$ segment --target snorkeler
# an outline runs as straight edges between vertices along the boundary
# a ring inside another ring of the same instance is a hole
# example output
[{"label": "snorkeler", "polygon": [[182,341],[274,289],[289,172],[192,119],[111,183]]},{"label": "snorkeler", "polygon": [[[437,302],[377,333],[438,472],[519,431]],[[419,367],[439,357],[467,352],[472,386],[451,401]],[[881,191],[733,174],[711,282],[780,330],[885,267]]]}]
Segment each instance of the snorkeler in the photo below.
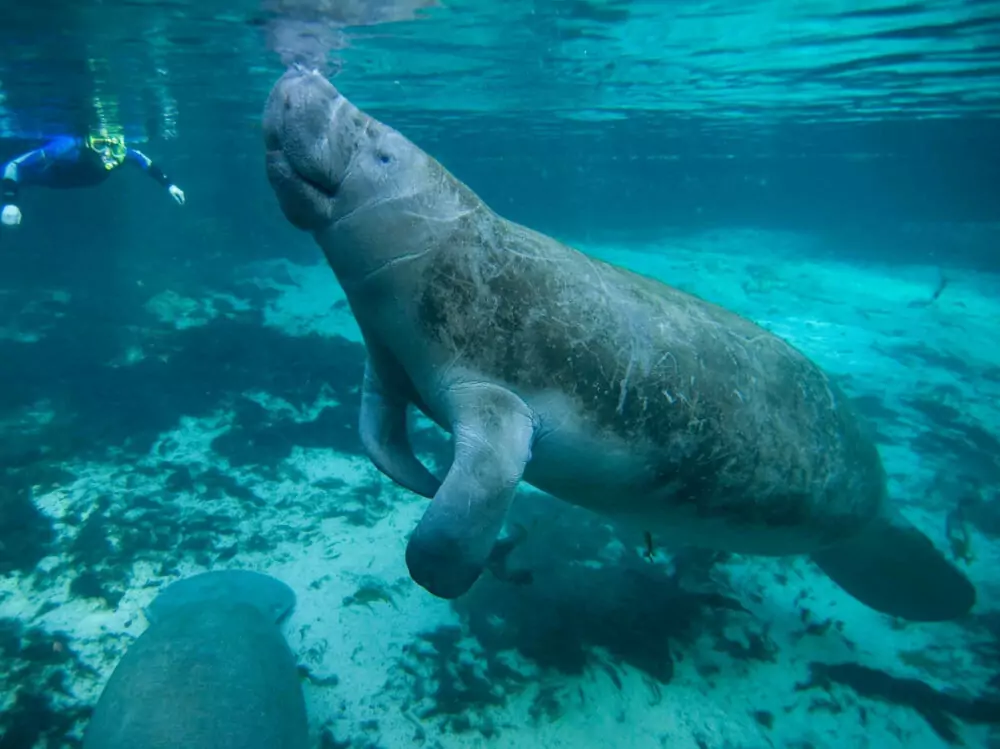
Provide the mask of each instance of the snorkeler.
[{"label": "snorkeler", "polygon": [[54,188],[68,188],[92,186],[101,183],[126,160],[138,166],[166,189],[179,206],[185,204],[184,192],[171,182],[167,175],[144,154],[126,146],[124,137],[101,130],[84,138],[68,136],[57,137],[41,148],[26,153],[6,163],[2,171],[2,224],[8,227],[20,225],[22,215],[17,203],[19,185],[36,185]]}]

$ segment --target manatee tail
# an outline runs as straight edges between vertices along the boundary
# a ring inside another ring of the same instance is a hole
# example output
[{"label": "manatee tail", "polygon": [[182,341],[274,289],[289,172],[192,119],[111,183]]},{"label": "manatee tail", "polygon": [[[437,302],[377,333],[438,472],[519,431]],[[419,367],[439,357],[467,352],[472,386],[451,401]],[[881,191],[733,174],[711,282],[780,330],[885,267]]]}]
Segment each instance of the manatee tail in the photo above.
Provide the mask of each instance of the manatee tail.
[{"label": "manatee tail", "polygon": [[171,584],[161,591],[146,610],[146,615],[151,623],[165,619],[182,609],[192,606],[246,604],[252,605],[268,618],[277,623],[294,608],[296,597],[293,591],[284,583],[270,576],[246,570],[221,570],[197,574]]},{"label": "manatee tail", "polygon": [[897,512],[891,510],[875,522],[860,536],[846,544],[816,552],[811,556],[817,565],[839,586],[856,599],[879,612],[918,622],[932,622],[956,619],[966,614],[976,603],[976,592],[971,582],[935,548],[931,540]]}]

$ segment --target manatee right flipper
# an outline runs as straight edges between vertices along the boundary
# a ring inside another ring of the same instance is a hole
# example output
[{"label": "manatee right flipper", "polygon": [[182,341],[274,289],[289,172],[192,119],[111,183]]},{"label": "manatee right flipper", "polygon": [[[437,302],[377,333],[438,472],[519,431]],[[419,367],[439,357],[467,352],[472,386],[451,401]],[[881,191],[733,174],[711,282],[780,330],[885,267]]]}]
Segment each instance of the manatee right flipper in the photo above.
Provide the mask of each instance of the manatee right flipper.
[{"label": "manatee right flipper", "polygon": [[366,363],[361,400],[360,423],[360,435],[363,447],[376,468],[396,483],[405,488],[427,498],[433,497],[442,484],[414,455],[407,432],[407,402],[385,388],[370,357]]},{"label": "manatee right flipper", "polygon": [[531,454],[534,426],[531,412],[519,397],[499,386],[483,382],[452,387],[450,395],[453,427],[454,460],[439,490],[411,536],[406,551],[406,560],[412,579],[433,594],[443,598],[455,598],[465,593],[488,565],[511,502]]},{"label": "manatee right flipper", "polygon": [[976,591],[971,582],[935,548],[930,539],[895,510],[889,509],[864,532],[848,543],[812,553],[813,560],[838,586],[863,603],[877,611],[911,621],[922,622],[948,621],[962,617],[976,604]]}]

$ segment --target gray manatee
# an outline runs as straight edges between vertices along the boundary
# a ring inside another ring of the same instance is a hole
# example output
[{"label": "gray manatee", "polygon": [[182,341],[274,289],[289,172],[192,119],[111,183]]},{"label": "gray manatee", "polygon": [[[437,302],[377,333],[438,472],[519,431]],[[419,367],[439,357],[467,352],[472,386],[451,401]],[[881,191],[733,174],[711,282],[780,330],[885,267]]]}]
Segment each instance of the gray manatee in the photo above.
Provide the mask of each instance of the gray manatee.
[{"label": "gray manatee", "polygon": [[295,606],[295,594],[284,583],[260,573],[232,570],[205,573],[181,580],[163,590],[146,611],[151,625],[127,650],[112,674],[99,699],[84,736],[84,749],[303,749],[307,747],[307,717],[296,662],[276,623]]},{"label": "gray manatee", "polygon": [[[396,131],[361,112],[317,72],[292,68],[273,86],[264,114],[267,175],[284,214],[295,227],[312,232],[347,296],[368,350],[360,419],[360,438],[373,463],[396,483],[433,500],[407,543],[406,559],[412,579],[432,593],[448,599],[466,593],[487,564],[520,481],[670,545],[687,544],[755,555],[807,554],[846,591],[876,610],[913,620],[946,620],[964,615],[976,602],[973,585],[887,501],[886,477],[876,448],[860,428],[842,391],[798,350],[744,318],[652,279],[600,261],[499,216],[444,167]],[[453,462],[441,482],[415,458],[408,439],[407,412],[411,404],[452,435]]]}]

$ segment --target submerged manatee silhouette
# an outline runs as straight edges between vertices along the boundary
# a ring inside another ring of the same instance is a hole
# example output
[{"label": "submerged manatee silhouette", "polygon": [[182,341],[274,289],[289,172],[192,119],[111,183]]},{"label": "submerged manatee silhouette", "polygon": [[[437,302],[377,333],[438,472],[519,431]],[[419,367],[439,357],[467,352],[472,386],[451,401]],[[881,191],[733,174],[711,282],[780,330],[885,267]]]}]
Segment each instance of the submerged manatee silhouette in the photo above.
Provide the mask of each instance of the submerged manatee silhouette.
[{"label": "submerged manatee silhouette", "polygon": [[146,611],[151,626],[128,648],[103,690],[84,736],[84,749],[305,749],[307,745],[306,712],[295,660],[277,624],[295,605],[295,595],[289,587],[274,578],[254,572],[233,570],[204,573],[178,581],[162,591]]},{"label": "submerged manatee silhouette", "polygon": [[[847,592],[879,611],[914,620],[944,620],[964,615],[975,603],[975,589],[887,500],[886,479],[877,449],[860,428],[842,392],[820,369],[792,346],[744,318],[652,279],[594,259],[494,213],[470,189],[398,132],[361,112],[315,71],[289,70],[273,88],[263,115],[268,177],[287,220],[314,235],[345,292],[368,349],[360,419],[361,441],[374,464],[397,483],[433,500],[408,542],[406,559],[412,578],[435,595],[451,598],[466,592],[485,568],[521,479],[563,500],[592,510],[667,544],[691,544],[749,555],[808,554]],[[415,458],[407,436],[407,410],[413,405],[452,435],[454,459],[442,482]]]}]

